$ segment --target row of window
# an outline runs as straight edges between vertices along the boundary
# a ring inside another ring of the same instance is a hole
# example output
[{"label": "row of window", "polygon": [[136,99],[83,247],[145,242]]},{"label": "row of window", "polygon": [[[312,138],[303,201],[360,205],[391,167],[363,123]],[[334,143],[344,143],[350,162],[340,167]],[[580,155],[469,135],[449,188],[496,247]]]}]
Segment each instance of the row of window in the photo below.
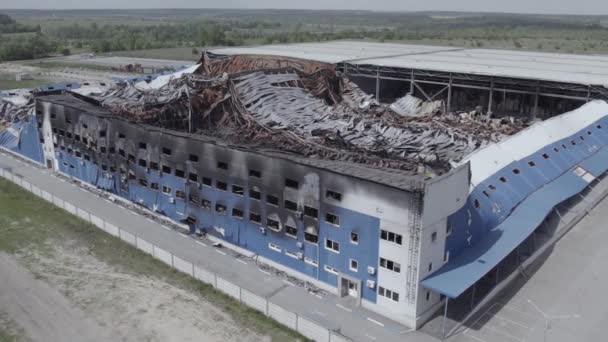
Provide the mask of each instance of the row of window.
[{"label": "row of window", "polygon": [[[502,176],[497,179],[503,183],[508,183],[508,178]],[[478,209],[480,208],[480,203],[478,199],[474,199],[474,207]],[[541,155],[543,159],[550,159],[550,155],[548,153],[544,153]],[[512,173],[516,175],[520,174],[520,170],[517,168],[512,169]],[[486,190],[483,190],[482,194],[489,199],[490,195]],[[534,161],[528,161],[529,167],[535,167],[536,165]],[[496,190],[496,186],[489,183],[488,188],[492,190]],[[576,146],[576,141],[571,139],[570,143],[572,146]],[[557,147],[553,147],[554,152],[558,153],[561,150]],[[567,145],[565,144],[560,145],[564,150],[567,149]],[[593,134],[592,131],[587,131],[587,135],[591,136]],[[581,134],[579,137],[581,141],[584,141],[585,139]],[[595,126],[599,129],[603,129],[601,125]]]}]

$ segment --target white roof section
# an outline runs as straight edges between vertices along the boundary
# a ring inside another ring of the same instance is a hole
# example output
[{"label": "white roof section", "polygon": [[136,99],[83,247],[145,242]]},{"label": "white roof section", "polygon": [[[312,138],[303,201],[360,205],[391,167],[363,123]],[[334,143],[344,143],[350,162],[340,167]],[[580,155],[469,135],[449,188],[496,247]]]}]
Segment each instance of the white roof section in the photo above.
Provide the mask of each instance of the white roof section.
[{"label": "white roof section", "polygon": [[608,103],[599,100],[590,102],[575,110],[537,123],[497,143],[492,144],[474,152],[461,161],[460,166],[470,161],[471,173],[471,189],[497,172],[512,162],[521,160],[548,145],[572,135],[608,114]]},{"label": "white roof section", "polygon": [[196,64],[191,66],[187,68],[174,73],[169,74],[160,76],[149,82],[145,81],[141,81],[135,84],[136,88],[143,91],[147,90],[158,89],[168,84],[171,80],[179,78],[185,74],[191,74],[195,72],[200,66],[200,64]]},{"label": "white roof section", "polygon": [[473,49],[450,47],[351,41],[333,41],[331,42],[275,45],[216,49],[210,52],[230,55],[241,54],[251,54],[272,55],[308,59],[331,63],[348,62],[352,64],[422,69],[427,70],[529,79],[581,84],[608,86],[608,55],[579,55],[508,50]]}]

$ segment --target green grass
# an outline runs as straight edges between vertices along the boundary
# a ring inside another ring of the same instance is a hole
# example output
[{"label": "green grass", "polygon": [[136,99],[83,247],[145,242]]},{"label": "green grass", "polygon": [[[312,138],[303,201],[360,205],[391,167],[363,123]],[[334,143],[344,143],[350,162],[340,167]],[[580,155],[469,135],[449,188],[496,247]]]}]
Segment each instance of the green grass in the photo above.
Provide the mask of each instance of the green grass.
[{"label": "green grass", "polygon": [[52,83],[47,80],[38,79],[32,80],[25,80],[21,81],[11,80],[6,80],[0,79],[0,90],[5,90],[21,88],[32,88]]},{"label": "green grass", "polygon": [[6,331],[3,331],[1,327],[0,329],[0,342],[17,342],[21,340],[19,336],[15,335],[10,332]]},{"label": "green grass", "polygon": [[27,65],[43,68],[47,68],[49,69],[56,68],[77,68],[93,70],[108,71],[113,69],[109,66],[100,65],[92,63],[83,63],[67,61],[32,61],[30,62],[26,62],[22,64]]},{"label": "green grass", "polygon": [[94,226],[52,205],[4,179],[0,179],[0,251],[14,254],[25,248],[35,248],[44,254],[54,241],[74,241],[86,247],[90,253],[97,258],[126,272],[137,275],[156,277],[170,284],[197,294],[202,298],[230,315],[238,324],[251,328],[261,334],[269,335],[273,341],[308,341],[305,337],[267,317],[262,313],[241,304],[232,298],[195,279],[177,271],[158,260],[118,239],[100,230]]}]

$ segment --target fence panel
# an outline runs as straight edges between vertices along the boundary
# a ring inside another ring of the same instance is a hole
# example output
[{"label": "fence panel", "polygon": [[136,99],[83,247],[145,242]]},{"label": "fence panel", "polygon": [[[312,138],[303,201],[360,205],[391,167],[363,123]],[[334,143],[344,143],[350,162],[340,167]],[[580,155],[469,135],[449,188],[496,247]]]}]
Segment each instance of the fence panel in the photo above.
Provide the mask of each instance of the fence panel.
[{"label": "fence panel", "polygon": [[[0,177],[6,178],[5,174],[5,170],[4,169],[0,169]],[[8,172],[7,170],[6,172]]]},{"label": "fence panel", "polygon": [[104,230],[108,233],[116,237],[119,237],[119,228],[113,225],[108,222],[105,222],[103,230]]},{"label": "fence panel", "polygon": [[158,259],[167,264],[170,266],[174,266],[172,264],[172,254],[156,246],[154,246],[153,251],[153,256]]},{"label": "fence panel", "polygon": [[216,279],[217,289],[218,289],[232,297],[238,300],[240,300],[240,289],[238,286],[231,283],[230,282],[219,277],[216,277]]},{"label": "fence panel", "polygon": [[77,216],[78,216],[84,220],[88,222],[90,222],[90,217],[88,212],[79,208],[77,208]]},{"label": "fence panel", "polygon": [[[90,214],[90,219],[92,224],[103,230],[104,228],[104,221],[100,218],[92,214]],[[68,204],[66,201],[65,204],[66,209],[67,211]]]},{"label": "fence panel", "polygon": [[124,230],[119,230],[119,235],[120,239],[134,246],[136,246],[136,236]]},{"label": "fence panel", "polygon": [[298,332],[307,337],[315,341],[320,342],[329,342],[329,330],[320,326],[317,324],[303,317],[298,316],[297,327]]},{"label": "fence panel", "polygon": [[266,299],[242,288],[241,289],[241,302],[267,315],[268,314],[267,309],[267,303]]},{"label": "fence panel", "polygon": [[145,240],[141,239],[142,238],[137,237],[136,242],[136,247],[145,253],[152,255],[153,255],[153,245]]},{"label": "fence panel", "polygon": [[296,326],[297,316],[293,313],[286,310],[277,305],[276,305],[269,301],[268,306],[268,316],[283,324],[288,327],[295,330]]},{"label": "fence panel", "polygon": [[213,287],[217,287],[215,275],[214,274],[195,265],[194,268],[194,277],[199,280],[205,283],[212,285]]},{"label": "fence panel", "polygon": [[76,207],[72,204],[66,201],[64,201],[64,209],[71,214],[76,215]]},{"label": "fence panel", "polygon": [[53,201],[53,197],[49,192],[42,190],[42,198],[46,200],[47,201],[52,203]]},{"label": "fence panel", "polygon": [[21,186],[26,190],[30,192],[31,192],[31,184],[28,182],[24,180],[22,180]]},{"label": "fence panel", "polygon": [[53,200],[52,202],[54,205],[63,209],[64,207],[64,201],[60,198],[56,196],[53,196]]},{"label": "fence panel", "polygon": [[39,197],[41,197],[41,193],[40,188],[39,188],[36,186],[32,185],[31,190],[31,192],[35,195]]},{"label": "fence panel", "polygon": [[193,276],[193,264],[189,262],[174,255],[173,258],[173,267],[179,271],[187,274],[191,276]]}]

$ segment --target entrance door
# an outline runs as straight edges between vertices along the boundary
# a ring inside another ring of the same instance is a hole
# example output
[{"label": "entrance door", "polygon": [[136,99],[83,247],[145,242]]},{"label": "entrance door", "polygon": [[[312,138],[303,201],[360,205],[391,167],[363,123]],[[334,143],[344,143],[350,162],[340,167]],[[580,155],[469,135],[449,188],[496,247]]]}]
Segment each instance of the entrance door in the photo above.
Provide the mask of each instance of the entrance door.
[{"label": "entrance door", "polygon": [[52,169],[53,167],[52,161],[49,158],[48,160],[47,158],[46,163],[47,168]]}]

